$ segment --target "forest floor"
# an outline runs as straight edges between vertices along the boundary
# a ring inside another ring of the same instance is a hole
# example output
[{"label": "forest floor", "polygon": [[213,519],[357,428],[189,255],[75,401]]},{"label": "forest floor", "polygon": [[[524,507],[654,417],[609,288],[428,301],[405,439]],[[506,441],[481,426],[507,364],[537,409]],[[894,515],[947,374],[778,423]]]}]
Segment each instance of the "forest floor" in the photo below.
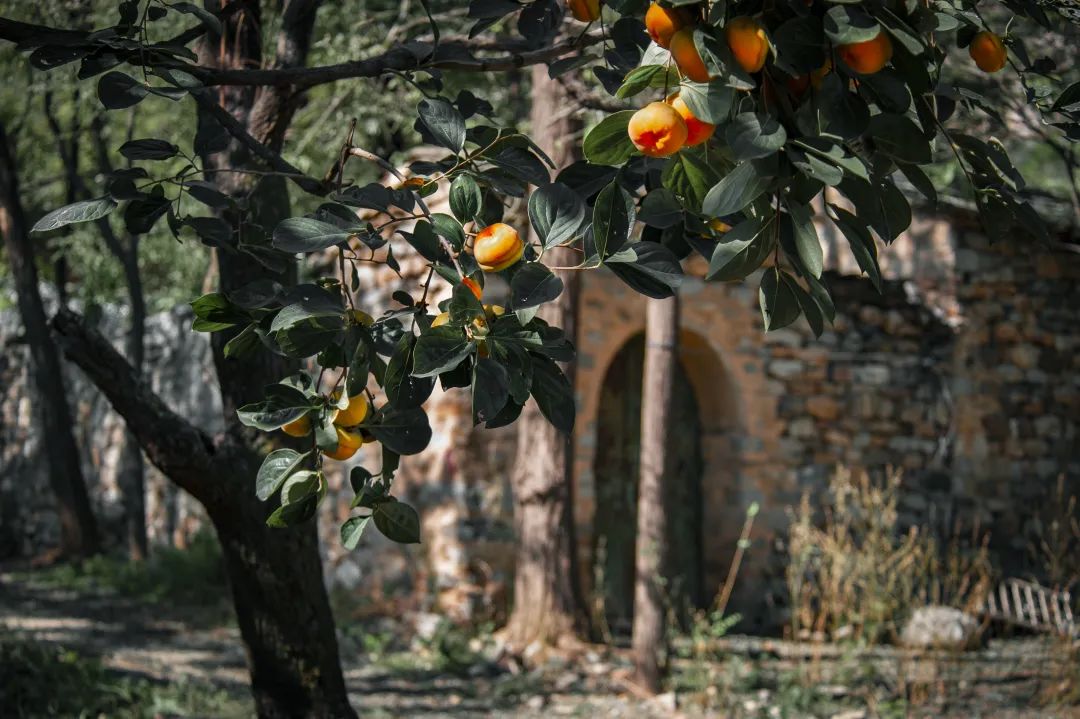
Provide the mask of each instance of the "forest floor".
[{"label": "forest floor", "polygon": [[[625,651],[598,646],[571,660],[549,661],[541,670],[523,671],[497,659],[493,642],[440,627],[403,647],[393,626],[383,620],[361,629],[352,625],[342,632],[342,654],[351,698],[364,717],[645,717],[706,716],[746,718],[827,717],[838,719],[935,717],[1018,719],[1032,717],[1080,717],[1078,706],[1062,704],[1067,696],[1075,699],[1080,669],[1059,643],[1031,638],[996,641],[979,651],[914,656],[892,648],[861,650],[733,636],[694,656],[690,651],[673,662],[673,690],[658,699],[644,699],[629,681],[630,665]],[[227,605],[184,605],[168,595],[125,597],[114,589],[82,583],[43,581],[32,573],[0,571],[0,703],[6,716],[42,716],[40,705],[60,686],[94,716],[248,716],[247,677],[238,632],[227,619]],[[79,695],[74,680],[108,685]],[[64,709],[51,705],[48,714],[65,717]]]}]

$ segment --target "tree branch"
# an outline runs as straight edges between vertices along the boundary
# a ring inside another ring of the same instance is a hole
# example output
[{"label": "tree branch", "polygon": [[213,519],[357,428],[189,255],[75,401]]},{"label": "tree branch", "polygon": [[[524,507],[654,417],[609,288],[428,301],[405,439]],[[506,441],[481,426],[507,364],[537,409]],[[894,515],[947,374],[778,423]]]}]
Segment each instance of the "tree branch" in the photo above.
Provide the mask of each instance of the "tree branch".
[{"label": "tree branch", "polygon": [[101,334],[87,325],[81,316],[62,307],[50,322],[54,338],[66,357],[77,365],[107,398],[110,404],[123,418],[151,462],[179,486],[199,499],[206,497],[215,447],[210,437],[165,405],[144,380],[140,379],[129,364]]},{"label": "tree branch", "polygon": [[252,153],[275,171],[287,177],[304,190],[315,195],[324,195],[331,189],[320,181],[307,175],[286,160],[282,156],[253,137],[241,123],[230,113],[222,107],[204,90],[196,90],[190,93],[198,105],[218,122],[232,136],[247,147]]},{"label": "tree branch", "polygon": [[[431,43],[412,43],[396,47],[369,58],[326,66],[285,68],[219,70],[196,66],[183,68],[196,76],[206,85],[234,85],[247,86],[292,85],[299,88],[306,88],[346,79],[377,77],[385,73],[432,69],[451,70],[465,72],[486,72],[507,71],[552,61],[574,50],[584,49],[602,41],[603,37],[600,33],[590,33],[578,39],[571,39],[535,50],[520,50],[517,42],[483,43],[458,39],[444,39],[436,50]],[[497,57],[477,58],[472,53],[481,49],[499,53]]]}]

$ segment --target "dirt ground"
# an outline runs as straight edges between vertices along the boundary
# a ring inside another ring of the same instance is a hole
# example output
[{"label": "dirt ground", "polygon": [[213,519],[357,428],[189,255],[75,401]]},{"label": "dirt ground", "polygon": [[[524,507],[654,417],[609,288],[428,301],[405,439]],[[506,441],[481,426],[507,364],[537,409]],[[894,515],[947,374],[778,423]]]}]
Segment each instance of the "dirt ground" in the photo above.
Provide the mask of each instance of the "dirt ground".
[{"label": "dirt ground", "polygon": [[[854,650],[743,637],[727,638],[704,653],[687,650],[673,662],[673,691],[656,699],[643,698],[629,681],[630,667],[625,652],[597,646],[574,661],[550,662],[541,669],[526,672],[481,651],[470,655],[468,661],[447,661],[446,651],[433,651],[431,643],[417,650],[366,649],[345,635],[343,657],[351,699],[364,717],[674,717],[678,716],[863,719],[871,717],[1025,719],[1032,717],[1080,717],[1080,710],[1059,700],[1075,690],[1076,664],[1064,661],[1060,643],[1031,638],[991,642],[985,649],[961,654],[911,655],[895,649]],[[245,698],[247,674],[236,628],[203,626],[167,605],[133,601],[105,592],[76,591],[38,584],[21,575],[0,572],[0,625],[17,635],[59,645],[98,659],[111,670],[164,682],[195,681]]]}]

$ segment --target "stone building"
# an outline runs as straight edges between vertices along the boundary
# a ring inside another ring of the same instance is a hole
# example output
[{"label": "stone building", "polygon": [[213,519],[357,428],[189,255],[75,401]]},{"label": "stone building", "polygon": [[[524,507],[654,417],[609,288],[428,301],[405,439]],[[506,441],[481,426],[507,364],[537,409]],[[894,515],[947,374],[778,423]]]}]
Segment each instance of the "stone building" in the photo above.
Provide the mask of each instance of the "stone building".
[{"label": "stone building", "polygon": [[[885,286],[880,295],[855,268],[843,238],[821,231],[838,317],[820,339],[803,322],[765,335],[758,306],[756,275],[738,284],[704,283],[699,266],[691,262],[683,289],[678,405],[671,439],[681,460],[671,491],[683,589],[696,604],[707,605],[725,578],[747,507],[760,504],[751,550],[737,584],[734,606],[747,616],[747,627],[759,626],[785,598],[777,561],[791,507],[805,491],[819,489],[836,465],[904,469],[904,520],[924,526],[964,518],[986,529],[1002,571],[1024,572],[1025,526],[1060,475],[1080,490],[1080,322],[1080,256],[1071,244],[1052,249],[1005,243],[990,246],[971,217],[924,217],[896,242],[880,250]],[[332,478],[323,524],[329,581],[376,598],[408,596],[417,610],[436,607],[462,619],[503,615],[514,558],[508,471],[514,458],[515,429],[472,430],[467,394],[437,390],[427,406],[435,435],[428,451],[403,462],[395,490],[422,511],[423,544],[409,547],[393,546],[371,531],[351,554],[341,548],[336,527],[348,513],[347,465]],[[574,440],[574,513],[583,578],[589,596],[617,629],[628,619],[630,593],[645,299],[604,270],[583,276],[577,376],[578,419]],[[0,511],[10,552],[27,553],[49,541],[50,527],[41,492],[27,488],[44,486],[42,476],[25,481],[42,447],[30,440],[24,387],[12,323],[5,323],[4,447],[0,447]],[[154,320],[152,381],[176,407],[213,427],[219,411],[204,339],[181,331],[187,317],[181,311]],[[73,368],[74,398],[96,503],[108,516],[117,502],[108,449],[120,425]],[[150,520],[158,541],[167,541],[191,514],[157,477],[148,491],[170,498]],[[363,278],[370,300],[383,301],[401,281],[375,272]],[[355,461],[378,465],[377,452],[362,449]],[[19,513],[28,501],[38,508],[32,522]],[[412,277],[407,256],[402,273]]]}]

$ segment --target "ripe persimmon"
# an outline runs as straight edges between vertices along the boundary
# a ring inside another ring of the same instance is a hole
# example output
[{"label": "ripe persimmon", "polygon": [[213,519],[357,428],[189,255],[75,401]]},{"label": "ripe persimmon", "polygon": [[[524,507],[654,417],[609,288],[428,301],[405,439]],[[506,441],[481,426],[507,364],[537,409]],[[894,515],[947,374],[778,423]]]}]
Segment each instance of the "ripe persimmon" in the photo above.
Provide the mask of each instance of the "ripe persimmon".
[{"label": "ripe persimmon", "polygon": [[769,43],[763,26],[756,19],[746,16],[732,18],[725,26],[725,35],[730,49],[734,58],[743,70],[749,73],[755,73],[760,71],[764,65],[768,55]]},{"label": "ripe persimmon", "polygon": [[524,245],[518,233],[513,227],[501,222],[487,226],[476,235],[473,247],[473,253],[477,262],[483,270],[491,272],[501,271],[514,264],[522,257]]},{"label": "ripe persimmon", "polygon": [[981,31],[974,36],[969,47],[969,54],[981,71],[988,73],[995,73],[1004,68],[1007,60],[1007,51],[1001,38],[993,32],[987,31]]},{"label": "ripe persimmon", "polygon": [[838,53],[848,67],[860,74],[867,75],[879,72],[891,59],[893,50],[891,41],[885,31],[879,31],[878,35],[871,39],[866,41],[842,45],[838,46]]},{"label": "ripe persimmon", "polygon": [[644,154],[651,157],[667,157],[678,151],[686,142],[688,131],[685,121],[671,105],[661,102],[653,102],[633,114],[628,125],[628,134],[635,147]]},{"label": "ripe persimmon", "polygon": [[670,52],[680,71],[683,75],[695,82],[708,82],[710,78],[709,72],[698,51],[694,42],[693,28],[684,28],[673,35],[670,42]]}]

